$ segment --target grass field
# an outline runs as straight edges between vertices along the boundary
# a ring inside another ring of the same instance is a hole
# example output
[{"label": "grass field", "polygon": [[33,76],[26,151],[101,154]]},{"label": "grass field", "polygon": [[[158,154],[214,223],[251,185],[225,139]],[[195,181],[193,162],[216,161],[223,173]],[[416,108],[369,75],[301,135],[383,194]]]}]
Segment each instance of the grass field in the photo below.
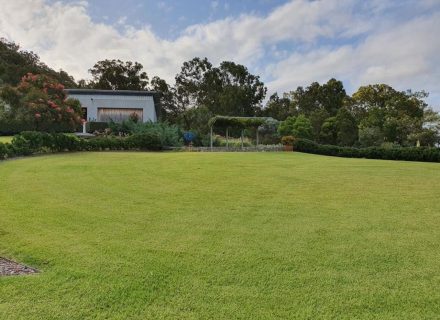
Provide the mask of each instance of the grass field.
[{"label": "grass field", "polygon": [[440,319],[440,164],[335,158],[293,153],[113,153],[107,152],[43,156],[0,163],[0,256],[12,258],[42,270],[38,275],[0,278],[0,319],[353,319]]},{"label": "grass field", "polygon": [[13,137],[11,136],[0,136],[0,143],[9,143],[11,142]]}]

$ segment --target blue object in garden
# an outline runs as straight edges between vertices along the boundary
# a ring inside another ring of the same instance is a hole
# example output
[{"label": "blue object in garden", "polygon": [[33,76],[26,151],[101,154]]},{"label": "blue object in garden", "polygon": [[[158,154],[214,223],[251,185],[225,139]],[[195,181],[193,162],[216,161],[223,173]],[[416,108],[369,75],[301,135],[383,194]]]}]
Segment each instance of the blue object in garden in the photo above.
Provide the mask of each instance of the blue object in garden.
[{"label": "blue object in garden", "polygon": [[195,139],[196,135],[192,132],[188,131],[183,134],[183,137],[186,143],[190,143]]}]

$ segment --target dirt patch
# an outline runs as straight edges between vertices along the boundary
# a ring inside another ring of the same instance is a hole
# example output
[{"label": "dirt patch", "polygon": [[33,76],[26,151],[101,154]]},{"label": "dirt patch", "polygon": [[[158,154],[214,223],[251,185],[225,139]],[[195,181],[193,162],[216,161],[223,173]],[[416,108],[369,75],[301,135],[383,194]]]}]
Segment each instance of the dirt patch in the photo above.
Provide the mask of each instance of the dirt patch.
[{"label": "dirt patch", "polygon": [[0,257],[0,276],[24,275],[38,273],[38,270],[29,267],[10,260]]}]

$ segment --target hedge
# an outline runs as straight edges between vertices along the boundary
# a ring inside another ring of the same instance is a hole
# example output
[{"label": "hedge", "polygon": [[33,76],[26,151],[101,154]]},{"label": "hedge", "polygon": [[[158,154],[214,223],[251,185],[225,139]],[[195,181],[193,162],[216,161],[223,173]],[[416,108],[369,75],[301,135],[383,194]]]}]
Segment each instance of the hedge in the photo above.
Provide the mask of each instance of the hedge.
[{"label": "hedge", "polygon": [[294,145],[294,151],[316,154],[332,156],[354,158],[381,159],[388,160],[418,161],[427,162],[440,162],[440,148],[418,147],[397,147],[389,148],[373,147],[365,148],[343,147],[331,145],[321,145],[313,141],[305,139],[296,139]]},{"label": "hedge", "polygon": [[115,150],[149,150],[154,151],[163,150],[163,146],[159,134],[149,133],[141,133],[132,135],[127,137],[105,136],[92,139],[82,139],[72,134],[58,133],[30,132],[24,132],[15,136],[10,143],[0,143],[0,160],[8,158],[51,152],[76,151],[92,151]]},{"label": "hedge", "polygon": [[[21,121],[13,120],[0,119],[0,135],[12,135],[19,134],[26,131],[36,131],[37,129],[34,123],[30,123]],[[77,131],[82,133],[82,125],[78,126],[74,131],[70,126],[66,125],[59,124],[53,123],[47,131],[55,133],[72,132]],[[110,127],[108,122],[102,122],[93,121],[87,123],[87,132],[92,133],[96,131],[101,132]]]},{"label": "hedge", "polygon": [[[35,123],[13,120],[0,119],[0,135],[11,135],[18,134],[25,131],[33,131],[37,130]],[[54,132],[75,132],[72,128],[66,124],[61,124],[53,123],[47,131]]]}]

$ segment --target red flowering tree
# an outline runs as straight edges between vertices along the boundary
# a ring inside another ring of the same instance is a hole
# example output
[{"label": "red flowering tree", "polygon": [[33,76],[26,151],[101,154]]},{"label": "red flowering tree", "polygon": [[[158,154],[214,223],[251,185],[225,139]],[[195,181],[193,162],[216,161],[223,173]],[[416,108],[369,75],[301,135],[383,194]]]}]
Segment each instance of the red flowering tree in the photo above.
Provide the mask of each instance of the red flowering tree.
[{"label": "red flowering tree", "polygon": [[36,130],[43,131],[53,131],[55,127],[73,130],[82,122],[81,117],[81,106],[78,100],[74,99],[68,98],[64,90],[64,86],[53,79],[45,75],[36,75],[29,73],[21,79],[21,81],[18,86],[14,88],[10,87],[3,90],[2,97],[10,107],[8,114],[11,118],[31,124]]}]

